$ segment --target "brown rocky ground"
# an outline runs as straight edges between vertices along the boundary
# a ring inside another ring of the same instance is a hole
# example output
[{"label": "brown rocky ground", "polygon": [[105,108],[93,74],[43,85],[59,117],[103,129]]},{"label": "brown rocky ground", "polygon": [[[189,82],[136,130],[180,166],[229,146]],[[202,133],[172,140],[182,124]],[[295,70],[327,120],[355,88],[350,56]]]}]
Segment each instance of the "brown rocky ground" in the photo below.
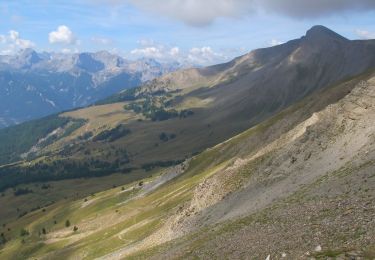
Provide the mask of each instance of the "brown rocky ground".
[{"label": "brown rocky ground", "polygon": [[[258,150],[250,151],[249,155],[236,160],[231,166],[209,178],[196,188],[193,199],[166,222],[165,227],[158,231],[168,230],[177,236],[165,240],[161,235],[156,245],[183,236],[166,244],[134,256],[140,258],[171,259],[261,259],[272,258],[301,259],[375,259],[375,239],[375,140],[374,136],[375,108],[375,76],[366,81],[360,82],[346,97],[318,112]],[[241,186],[233,185],[232,179],[241,180]],[[243,176],[243,172],[247,172],[247,179]]]},{"label": "brown rocky ground", "polygon": [[337,172],[326,178],[323,178],[286,199],[260,212],[238,220],[205,228],[201,231],[170,243],[152,252],[152,259],[265,259],[269,254],[274,259],[375,259],[375,246],[374,242],[375,234],[375,164],[370,164],[354,170],[356,174],[349,174],[344,171]]}]

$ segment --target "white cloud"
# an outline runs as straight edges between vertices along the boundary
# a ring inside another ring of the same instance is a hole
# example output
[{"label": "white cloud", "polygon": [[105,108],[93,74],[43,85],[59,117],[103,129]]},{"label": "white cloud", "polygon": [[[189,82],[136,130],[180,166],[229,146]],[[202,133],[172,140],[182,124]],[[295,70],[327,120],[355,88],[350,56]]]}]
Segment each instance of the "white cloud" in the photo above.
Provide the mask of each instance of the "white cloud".
[{"label": "white cloud", "polygon": [[[295,18],[312,18],[320,16],[326,16],[349,11],[353,12],[358,11],[368,11],[375,10],[375,0],[298,0],[300,1],[292,0],[164,0],[160,1],[152,0],[111,0],[108,4],[131,4],[143,10],[174,19],[182,21],[187,24],[194,26],[204,26],[209,24],[218,18],[225,17],[239,17],[260,11],[271,12]],[[108,1],[100,0],[90,0],[96,2],[108,3]]]},{"label": "white cloud", "polygon": [[13,30],[9,31],[9,37],[12,41],[16,41],[19,37],[19,33],[16,31]]},{"label": "white cloud", "polygon": [[174,57],[178,56],[180,53],[180,49],[178,47],[174,47],[170,49],[169,54]]},{"label": "white cloud", "polygon": [[231,17],[236,16],[241,13],[245,13],[251,9],[251,5],[248,4],[248,1],[242,0],[166,0],[160,1],[144,0],[130,0],[131,3],[138,7],[147,11],[156,12],[168,17],[180,20],[190,25],[197,26],[202,26],[210,24],[214,20],[219,17]]},{"label": "white cloud", "polygon": [[189,62],[193,64],[206,65],[222,62],[228,58],[222,54],[214,52],[212,48],[208,46],[204,46],[206,47],[197,48],[197,47],[190,49],[189,53],[187,57]]},{"label": "white cloud", "polygon": [[270,46],[275,46],[285,43],[276,39],[272,39],[269,43]]},{"label": "white cloud", "polygon": [[20,38],[19,32],[12,30],[10,31],[9,32],[9,39],[11,43],[22,49],[29,48],[31,48],[35,46],[35,45],[32,41]]},{"label": "white cloud", "polygon": [[156,58],[158,59],[163,58],[163,50],[156,47],[147,47],[143,48],[138,48],[131,51],[131,54],[137,56],[141,56],[149,58]]},{"label": "white cloud", "polygon": [[0,35],[0,42],[3,46],[2,47],[1,54],[11,54],[21,49],[31,48],[35,47],[35,43],[29,40],[21,38],[19,32],[14,30],[10,30],[7,35]]},{"label": "white cloud", "polygon": [[71,30],[70,29],[70,28],[64,25],[60,25],[57,29],[56,31],[53,31],[49,33],[49,42],[53,44],[55,43],[68,44],[73,45],[77,43],[77,40],[75,36]]},{"label": "white cloud", "polygon": [[354,31],[356,32],[355,33],[362,39],[375,39],[375,32],[370,32],[366,30],[362,30],[358,29]]},{"label": "white cloud", "polygon": [[375,10],[375,1],[371,0],[313,0],[298,0],[300,1],[292,0],[284,0],[280,1],[270,0],[254,0],[253,2],[257,4],[259,9],[284,15],[294,18],[312,18],[325,16],[329,16],[333,14],[339,14],[345,12],[359,12]]},{"label": "white cloud", "polygon": [[[184,64],[201,65],[210,65],[223,62],[228,60],[228,57],[220,53],[215,52],[211,47],[207,46],[198,48],[198,47],[185,51],[176,46],[170,47],[160,44],[155,44],[152,46],[143,46],[146,42],[139,42],[140,48],[133,49],[130,53],[130,57],[133,58],[153,58],[159,61],[164,62],[174,62],[176,61]],[[149,44],[154,43],[151,39],[146,43]]]}]

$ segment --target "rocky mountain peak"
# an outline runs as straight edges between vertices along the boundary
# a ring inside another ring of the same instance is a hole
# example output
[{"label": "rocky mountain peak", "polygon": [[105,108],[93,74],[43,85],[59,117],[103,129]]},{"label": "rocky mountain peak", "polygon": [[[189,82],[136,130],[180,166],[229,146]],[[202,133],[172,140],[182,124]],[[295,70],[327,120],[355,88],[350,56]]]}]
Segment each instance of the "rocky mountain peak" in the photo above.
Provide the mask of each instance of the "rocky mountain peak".
[{"label": "rocky mountain peak", "polygon": [[19,66],[27,67],[31,66],[41,61],[42,61],[42,59],[35,50],[31,49],[32,48],[28,48],[20,51],[17,58],[18,63],[22,64]]},{"label": "rocky mountain peak", "polygon": [[347,41],[347,39],[326,27],[321,25],[318,25],[314,26],[306,32],[306,36],[305,37],[307,40],[318,41],[332,40]]}]

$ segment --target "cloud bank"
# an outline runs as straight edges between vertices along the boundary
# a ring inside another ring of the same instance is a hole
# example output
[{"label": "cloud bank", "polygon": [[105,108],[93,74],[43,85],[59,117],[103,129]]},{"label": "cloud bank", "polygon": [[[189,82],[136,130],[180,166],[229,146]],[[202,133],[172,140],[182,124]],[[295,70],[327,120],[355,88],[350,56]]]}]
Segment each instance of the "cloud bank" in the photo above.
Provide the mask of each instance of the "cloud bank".
[{"label": "cloud bank", "polygon": [[301,0],[297,1],[293,0],[284,0],[280,1],[268,0],[257,0],[259,6],[266,11],[274,12],[294,18],[311,18],[324,16],[341,13],[349,11],[353,12],[364,11],[368,11],[375,10],[375,1],[371,0],[316,0],[312,1],[306,0]]},{"label": "cloud bank", "polygon": [[225,55],[221,53],[215,51],[209,46],[198,47],[194,47],[188,50],[182,50],[176,46],[171,47],[161,44],[157,44],[152,41],[146,40],[141,40],[140,43],[140,47],[130,51],[130,58],[152,58],[162,62],[174,62],[176,61],[182,64],[199,65],[210,65],[227,61],[229,58]]},{"label": "cloud bank", "polygon": [[14,30],[10,30],[7,35],[0,35],[0,44],[2,44],[0,54],[11,54],[21,49],[23,49],[35,47],[35,43],[29,40],[21,38],[19,32]]},{"label": "cloud bank", "polygon": [[375,0],[369,0],[298,0],[300,1],[292,0],[165,0],[161,1],[149,0],[115,0],[110,3],[129,3],[140,9],[153,13],[181,21],[189,25],[196,26],[204,26],[208,25],[218,18],[227,17],[239,17],[248,15],[252,13],[261,11],[275,13],[286,16],[299,19],[304,18],[311,18],[343,13],[344,12],[375,11]]},{"label": "cloud bank", "polygon": [[141,9],[152,12],[175,19],[180,20],[192,26],[204,26],[209,24],[217,18],[220,17],[230,17],[245,14],[251,11],[252,7],[246,0],[170,0],[156,1],[150,0],[129,0],[131,4]]}]

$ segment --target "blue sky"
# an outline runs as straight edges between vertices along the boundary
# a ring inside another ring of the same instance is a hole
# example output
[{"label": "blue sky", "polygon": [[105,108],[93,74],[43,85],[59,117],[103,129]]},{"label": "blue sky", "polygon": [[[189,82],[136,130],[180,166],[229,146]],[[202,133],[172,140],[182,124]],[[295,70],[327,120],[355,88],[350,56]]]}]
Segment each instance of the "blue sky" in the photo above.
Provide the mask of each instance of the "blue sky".
[{"label": "blue sky", "polygon": [[311,5],[313,1],[301,0],[301,6],[295,6],[295,0],[279,0],[277,5],[271,0],[130,0],[79,0],[73,1],[33,0],[6,1],[0,0],[0,50],[3,54],[15,52],[24,47],[32,47],[40,51],[70,52],[107,50],[118,53],[128,58],[151,57],[166,61],[173,60],[187,61],[204,65],[215,63],[227,60],[256,48],[266,47],[300,37],[313,25],[322,24],[350,39],[358,39],[375,38],[375,1],[318,0]]}]

